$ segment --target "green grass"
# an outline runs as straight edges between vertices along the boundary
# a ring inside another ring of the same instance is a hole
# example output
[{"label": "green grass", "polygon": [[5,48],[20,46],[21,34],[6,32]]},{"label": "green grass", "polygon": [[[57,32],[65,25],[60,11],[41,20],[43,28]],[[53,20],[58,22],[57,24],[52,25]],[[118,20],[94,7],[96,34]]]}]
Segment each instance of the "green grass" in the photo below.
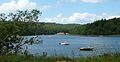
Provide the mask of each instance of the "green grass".
[{"label": "green grass", "polygon": [[87,57],[75,57],[73,58],[61,56],[55,57],[56,56],[46,57],[38,56],[26,55],[28,56],[20,55],[14,55],[0,56],[0,62],[120,62],[120,54],[116,53],[118,54],[106,54],[97,56]]},{"label": "green grass", "polygon": [[75,62],[120,62],[120,54],[103,54],[105,55],[98,56],[88,57],[76,58],[75,57]]}]

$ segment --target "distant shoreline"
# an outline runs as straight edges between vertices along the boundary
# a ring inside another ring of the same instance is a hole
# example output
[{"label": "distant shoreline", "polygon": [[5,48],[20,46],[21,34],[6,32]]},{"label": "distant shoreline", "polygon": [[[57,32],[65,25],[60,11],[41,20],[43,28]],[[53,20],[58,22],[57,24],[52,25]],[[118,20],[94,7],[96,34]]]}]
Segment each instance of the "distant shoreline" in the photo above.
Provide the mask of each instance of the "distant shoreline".
[{"label": "distant shoreline", "polygon": [[[84,35],[72,34],[68,34],[66,35],[78,36],[87,36],[90,37],[88,36],[93,37],[120,37],[120,35]],[[57,34],[44,34],[49,36],[52,35],[59,35]],[[27,36],[40,36],[38,35],[24,35]]]}]

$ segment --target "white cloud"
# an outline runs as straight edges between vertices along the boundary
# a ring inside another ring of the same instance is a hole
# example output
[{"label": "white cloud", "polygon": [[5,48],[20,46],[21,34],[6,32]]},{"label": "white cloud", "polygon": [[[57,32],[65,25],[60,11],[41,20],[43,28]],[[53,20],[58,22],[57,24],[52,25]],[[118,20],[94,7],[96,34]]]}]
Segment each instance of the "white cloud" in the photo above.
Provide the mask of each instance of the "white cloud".
[{"label": "white cloud", "polygon": [[103,13],[100,15],[93,14],[87,13],[80,13],[76,12],[74,13],[70,16],[66,17],[65,16],[64,18],[62,13],[60,13],[55,17],[51,18],[53,17],[49,18],[43,18],[43,21],[41,22],[50,22],[55,23],[68,24],[73,24],[71,23],[80,24],[84,24],[91,23],[98,20],[101,20],[102,18],[107,19],[115,18],[116,17],[116,18],[120,17],[118,14],[118,16],[109,16],[108,14],[104,13]]},{"label": "white cloud", "polygon": [[28,0],[20,0],[16,1],[14,0],[9,1],[11,2],[4,3],[0,5],[0,12],[8,11],[12,11],[20,9],[33,9],[37,7],[35,2],[31,2]]},{"label": "white cloud", "polygon": [[39,10],[43,11],[47,10],[53,6],[49,5],[45,5],[41,6],[38,7],[36,2],[32,2],[29,0],[10,0],[10,2],[4,3],[3,2],[0,6],[0,12],[7,12],[19,10],[23,10],[28,9],[26,10],[35,9],[41,9]]},{"label": "white cloud", "polygon": [[70,23],[82,24],[91,23],[102,18],[102,16],[98,16],[94,14],[84,13],[72,13],[74,14],[68,17],[63,17],[61,13],[59,14],[55,17],[51,18],[44,18],[45,22],[52,22],[65,24]]},{"label": "white cloud", "polygon": [[29,0],[20,0],[15,4],[18,8],[19,9],[23,9],[21,8],[27,9],[31,9],[36,8],[36,3],[34,2],[29,2]]},{"label": "white cloud", "polygon": [[88,3],[98,3],[102,0],[80,0],[80,1]]},{"label": "white cloud", "polygon": [[115,15],[117,16],[110,16],[105,19],[107,19],[118,18],[120,18],[120,15]]},{"label": "white cloud", "polygon": [[78,23],[82,24],[91,23],[95,21],[96,20],[98,20],[102,18],[102,16],[99,16],[95,14],[83,13],[73,13],[73,15],[69,17],[68,18],[68,23]]},{"label": "white cloud", "polygon": [[63,17],[61,12],[60,15],[59,13],[56,17],[50,18],[43,18],[43,21],[41,22],[49,22],[56,23],[60,23],[64,24],[64,23],[67,18]]}]

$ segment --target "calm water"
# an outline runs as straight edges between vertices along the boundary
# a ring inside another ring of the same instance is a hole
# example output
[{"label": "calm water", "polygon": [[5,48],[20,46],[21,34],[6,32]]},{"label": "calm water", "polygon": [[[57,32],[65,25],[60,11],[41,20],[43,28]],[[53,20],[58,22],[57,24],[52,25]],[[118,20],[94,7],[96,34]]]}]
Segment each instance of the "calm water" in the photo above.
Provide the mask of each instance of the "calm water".
[{"label": "calm water", "polygon": [[[85,36],[81,36],[65,35],[40,35],[39,38],[40,36],[43,41],[43,44],[37,44],[29,45],[28,47],[28,51],[33,54],[41,54],[43,52],[47,52],[48,54],[48,56],[52,56],[56,55],[63,56],[73,56],[71,55],[80,56],[87,56],[96,55],[100,55],[106,53],[111,53],[120,52],[120,37],[95,37]],[[89,47],[88,46],[94,47],[96,49],[92,51],[80,51],[79,48],[85,47]],[[71,44],[69,45],[59,45],[60,42],[65,42],[63,41],[67,41]]]}]

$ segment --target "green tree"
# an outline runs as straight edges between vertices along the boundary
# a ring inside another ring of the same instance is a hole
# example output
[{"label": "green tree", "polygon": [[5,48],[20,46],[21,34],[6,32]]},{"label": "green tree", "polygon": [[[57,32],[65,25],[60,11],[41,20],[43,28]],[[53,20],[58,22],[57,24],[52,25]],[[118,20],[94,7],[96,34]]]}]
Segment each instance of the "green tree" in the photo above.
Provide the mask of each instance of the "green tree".
[{"label": "green tree", "polygon": [[[19,35],[19,34],[24,32],[24,35],[26,31],[27,32],[25,28],[28,27],[30,31],[30,28],[33,23],[38,21],[38,16],[42,14],[41,13],[39,10],[34,9],[31,11],[26,10],[24,11],[19,11],[15,13],[9,13],[9,14],[6,18],[6,14],[2,13],[3,14],[0,14],[1,21],[0,22],[0,55],[6,55],[12,53],[18,53],[20,52],[23,45],[26,44],[30,44],[34,43],[34,38],[32,38],[28,40],[24,40],[24,37],[20,36]],[[27,25],[27,22],[31,22],[29,23]]]}]

